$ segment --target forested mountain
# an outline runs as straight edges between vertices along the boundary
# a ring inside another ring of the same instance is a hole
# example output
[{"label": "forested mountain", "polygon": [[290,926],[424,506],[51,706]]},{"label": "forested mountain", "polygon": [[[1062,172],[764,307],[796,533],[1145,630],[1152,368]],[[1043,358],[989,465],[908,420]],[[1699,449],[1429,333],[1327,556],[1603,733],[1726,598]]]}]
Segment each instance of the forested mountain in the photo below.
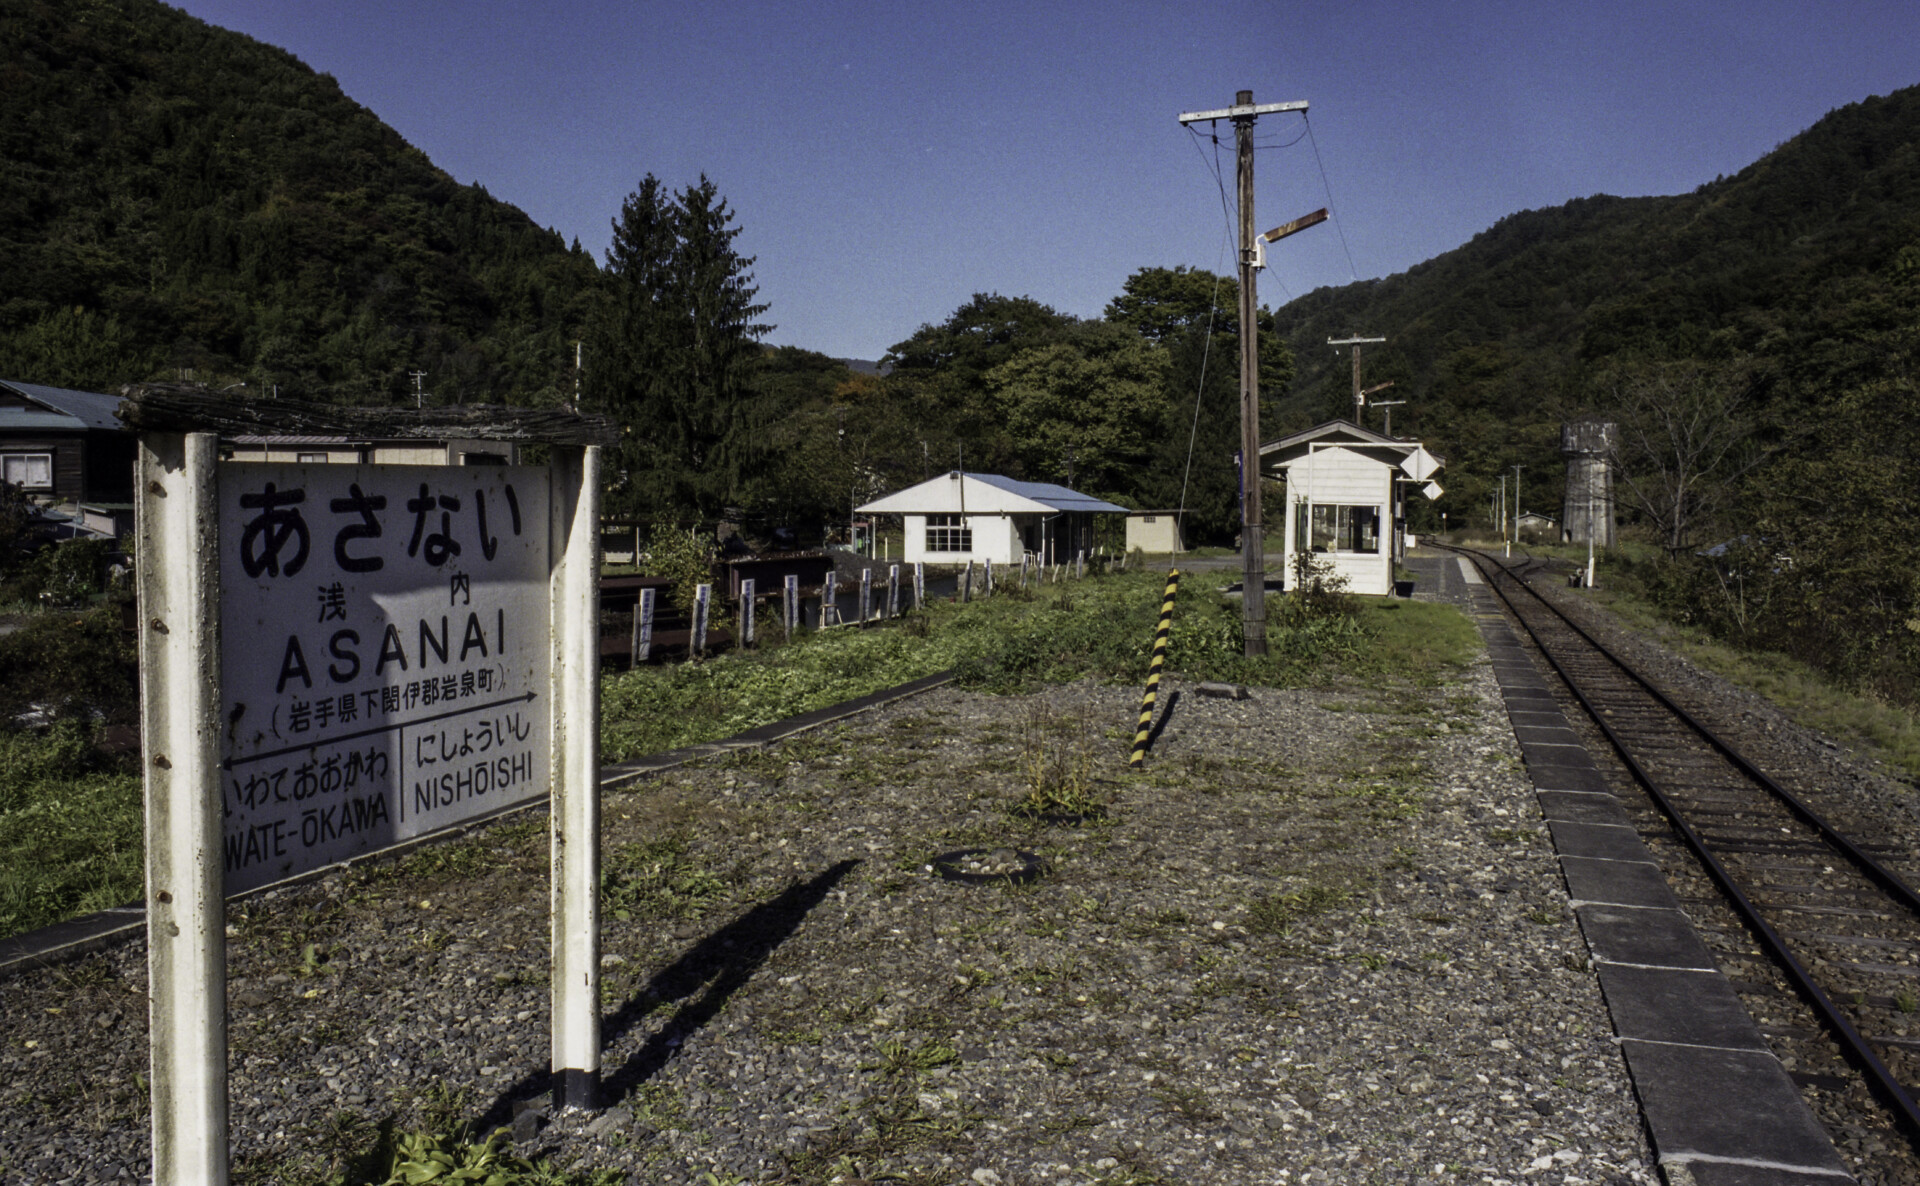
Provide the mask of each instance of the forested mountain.
[{"label": "forested mountain", "polygon": [[1391,278],[1305,295],[1275,315],[1299,360],[1300,378],[1281,410],[1279,428],[1350,413],[1350,369],[1325,341],[1362,333],[1390,338],[1365,354],[1367,384],[1395,380],[1396,432],[1422,437],[1447,458],[1445,510],[1485,522],[1492,479],[1522,464],[1527,508],[1556,513],[1560,495],[1559,423],[1592,411],[1621,425],[1620,486],[1634,522],[1671,557],[1658,576],[1673,611],[1736,640],[1783,649],[1912,704],[1920,675],[1920,323],[1920,87],[1842,107],[1746,169],[1681,196],[1624,200],[1600,196],[1508,217],[1461,248]]},{"label": "forested mountain", "polygon": [[1858,349],[1912,293],[1903,270],[1920,250],[1920,87],[1842,107],[1746,169],[1681,196],[1625,199],[1601,195],[1509,216],[1461,247],[1396,276],[1308,294],[1277,311],[1277,323],[1299,359],[1299,379],[1280,412],[1289,428],[1350,412],[1350,365],[1326,340],[1362,334],[1389,338],[1365,353],[1366,383],[1395,380],[1395,430],[1431,439],[1450,460],[1449,503],[1457,516],[1485,512],[1486,477],[1520,462],[1541,479],[1528,508],[1556,512],[1558,426],[1561,418],[1615,403],[1621,366],[1649,360],[1697,359],[1738,362],[1765,375],[1777,427],[1790,427],[1845,385],[1882,372],[1879,351]]},{"label": "forested mountain", "polygon": [[596,270],[591,257],[478,187],[459,185],[387,126],[289,53],[207,24],[153,0],[0,0],[0,373],[40,382],[110,390],[134,378],[183,377],[339,401],[388,401],[413,390],[408,371],[425,370],[425,386],[438,402],[546,402],[571,389],[572,352]]}]

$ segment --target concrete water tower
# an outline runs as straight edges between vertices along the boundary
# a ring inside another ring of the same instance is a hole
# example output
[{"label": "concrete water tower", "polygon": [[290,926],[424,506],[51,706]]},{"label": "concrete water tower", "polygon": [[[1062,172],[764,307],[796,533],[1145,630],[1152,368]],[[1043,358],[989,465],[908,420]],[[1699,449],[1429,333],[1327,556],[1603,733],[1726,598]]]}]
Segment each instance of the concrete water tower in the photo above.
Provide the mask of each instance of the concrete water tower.
[{"label": "concrete water tower", "polygon": [[1618,443],[1618,426],[1591,416],[1563,424],[1561,452],[1566,459],[1565,488],[1562,518],[1562,542],[1584,544],[1591,538],[1596,548],[1610,548],[1617,542],[1611,461]]}]

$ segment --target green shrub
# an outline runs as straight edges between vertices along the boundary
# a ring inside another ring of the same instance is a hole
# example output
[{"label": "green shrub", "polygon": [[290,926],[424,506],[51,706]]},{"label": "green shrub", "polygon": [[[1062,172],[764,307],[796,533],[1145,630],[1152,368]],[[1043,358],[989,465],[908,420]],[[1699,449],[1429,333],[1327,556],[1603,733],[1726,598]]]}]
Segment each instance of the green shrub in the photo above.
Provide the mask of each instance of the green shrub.
[{"label": "green shrub", "polygon": [[123,625],[123,611],[119,605],[104,605],[82,613],[58,612],[32,615],[16,632],[0,636],[0,731],[8,728],[24,713],[37,706],[57,719],[90,719],[130,723],[138,716],[138,683],[136,646]]}]

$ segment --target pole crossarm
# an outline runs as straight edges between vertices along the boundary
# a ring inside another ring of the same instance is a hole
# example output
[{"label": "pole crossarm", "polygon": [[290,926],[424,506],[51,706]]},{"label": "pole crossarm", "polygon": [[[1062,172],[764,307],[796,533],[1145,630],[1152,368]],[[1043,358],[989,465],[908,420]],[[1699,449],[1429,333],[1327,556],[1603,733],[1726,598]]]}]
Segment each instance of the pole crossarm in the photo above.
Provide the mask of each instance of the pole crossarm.
[{"label": "pole crossarm", "polygon": [[1291,111],[1306,111],[1310,105],[1307,100],[1265,104],[1239,104],[1228,108],[1182,113],[1178,117],[1179,123],[1184,124],[1225,119],[1251,119],[1260,115]]}]

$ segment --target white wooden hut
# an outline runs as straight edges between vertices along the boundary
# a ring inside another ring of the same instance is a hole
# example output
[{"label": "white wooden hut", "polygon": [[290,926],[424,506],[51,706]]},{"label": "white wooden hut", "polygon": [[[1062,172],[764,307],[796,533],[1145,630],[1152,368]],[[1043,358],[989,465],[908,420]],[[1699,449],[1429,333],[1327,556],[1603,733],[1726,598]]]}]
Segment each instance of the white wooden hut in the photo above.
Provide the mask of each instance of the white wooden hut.
[{"label": "white wooden hut", "polygon": [[1404,499],[1410,491],[1434,499],[1442,490],[1431,478],[1444,463],[1417,441],[1385,436],[1340,418],[1261,446],[1264,473],[1285,480],[1287,511],[1285,518],[1285,587],[1292,590],[1298,578],[1290,558],[1305,551],[1330,564],[1356,594],[1390,595],[1393,590],[1394,560],[1404,552]]},{"label": "white wooden hut", "polygon": [[904,525],[903,561],[907,563],[960,564],[990,560],[997,564],[1018,563],[1023,553],[1035,554],[1050,564],[1070,562],[1080,550],[1093,550],[1093,515],[1127,513],[1127,509],[1054,484],[1020,481],[997,475],[953,471],[855,508],[857,514],[901,514]]}]

